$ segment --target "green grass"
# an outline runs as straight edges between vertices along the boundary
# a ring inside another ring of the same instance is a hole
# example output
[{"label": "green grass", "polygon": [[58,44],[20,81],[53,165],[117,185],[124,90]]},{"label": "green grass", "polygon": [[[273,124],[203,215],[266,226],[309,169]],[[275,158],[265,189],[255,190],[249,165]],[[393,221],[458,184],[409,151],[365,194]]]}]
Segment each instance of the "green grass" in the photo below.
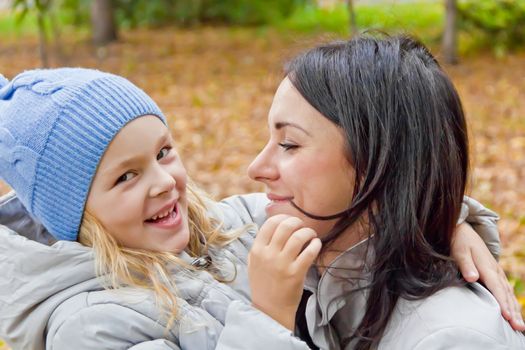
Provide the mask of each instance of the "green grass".
[{"label": "green grass", "polygon": [[18,14],[6,10],[0,12],[0,34],[3,36],[19,36],[29,34],[36,34],[37,32],[36,16],[32,14],[27,14],[27,16],[21,21],[18,20]]},{"label": "green grass", "polygon": [[[443,28],[444,7],[441,2],[406,3],[374,5],[357,4],[355,8],[357,26],[360,31],[369,30],[381,30],[390,33],[404,31],[426,39],[435,39]],[[324,9],[313,6],[305,6],[294,13],[288,18],[276,24],[280,29],[304,32],[326,32],[346,35],[349,31],[349,17],[347,9],[343,4],[332,9]]]},{"label": "green grass", "polygon": [[[0,36],[4,38],[16,38],[24,36],[38,35],[38,30],[36,14],[33,12],[28,12],[22,20],[20,17],[20,11],[3,10],[5,11],[0,11]],[[75,26],[74,21],[73,14],[68,11],[60,10],[56,12],[56,19],[58,26],[61,31],[72,31],[79,32],[89,30],[87,27],[80,27]],[[49,35],[51,28],[48,17],[45,24]]]},{"label": "green grass", "polygon": [[[438,35],[443,25],[444,5],[440,2],[422,2],[418,3],[377,4],[373,5],[361,4],[356,4],[356,17],[359,30],[376,29],[390,32],[401,31],[407,31],[420,37],[434,37]],[[324,9],[310,5],[300,8],[289,17],[270,24],[284,30],[289,30],[308,33],[319,32],[335,33],[341,35],[346,35],[349,31],[348,11],[343,4],[332,9]],[[0,34],[14,36],[37,33],[36,16],[32,13],[28,13],[26,17],[18,23],[17,14],[10,11],[2,11],[0,15]],[[60,27],[71,26],[74,21],[73,14],[65,10],[60,10],[56,12]]]}]

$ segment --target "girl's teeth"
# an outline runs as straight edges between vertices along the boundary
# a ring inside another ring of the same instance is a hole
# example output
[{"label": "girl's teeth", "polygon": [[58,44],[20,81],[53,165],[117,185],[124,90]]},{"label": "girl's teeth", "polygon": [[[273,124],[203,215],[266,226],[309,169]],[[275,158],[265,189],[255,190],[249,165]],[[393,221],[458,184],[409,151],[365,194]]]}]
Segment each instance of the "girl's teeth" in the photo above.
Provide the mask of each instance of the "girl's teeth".
[{"label": "girl's teeth", "polygon": [[151,220],[155,221],[156,220],[161,219],[159,218],[163,218],[169,215],[173,209],[172,210],[168,210],[168,211],[160,215],[157,215],[151,218]]}]

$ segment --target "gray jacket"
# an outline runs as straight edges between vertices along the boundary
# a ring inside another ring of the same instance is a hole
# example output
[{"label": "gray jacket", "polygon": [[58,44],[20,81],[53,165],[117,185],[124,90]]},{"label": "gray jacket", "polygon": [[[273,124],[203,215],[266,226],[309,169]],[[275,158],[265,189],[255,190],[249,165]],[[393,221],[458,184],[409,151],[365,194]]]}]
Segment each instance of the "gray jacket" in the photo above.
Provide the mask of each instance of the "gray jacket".
[{"label": "gray jacket", "polygon": [[[74,242],[54,242],[40,225],[29,218],[16,198],[10,195],[0,200],[0,222],[12,228],[0,227],[0,265],[4,270],[0,276],[0,337],[8,341],[14,349],[180,349],[264,349],[307,349],[306,345],[278,323],[248,305],[249,294],[246,270],[246,260],[255,230],[249,232],[220,252],[211,252],[215,261],[224,261],[223,269],[228,270],[228,262],[233,261],[237,269],[237,276],[234,282],[227,286],[219,284],[204,271],[193,274],[174,273],[179,289],[181,310],[179,319],[169,332],[165,332],[165,319],[158,313],[151,296],[143,291],[133,290],[113,292],[103,289],[94,274],[91,250]],[[306,287],[314,293],[308,302],[307,317],[309,330],[317,345],[324,349],[339,349],[341,341],[337,335],[349,336],[362,315],[365,296],[351,291],[351,286],[343,285],[329,273],[319,277],[313,268],[309,275]],[[212,212],[225,223],[225,229],[238,228],[250,223],[261,224],[265,218],[263,209],[267,202],[265,196],[256,194],[230,198],[216,205]],[[490,247],[499,248],[494,216],[475,202],[470,202],[471,221]],[[358,245],[340,256],[334,263],[333,268],[355,264],[355,255]],[[416,339],[413,330],[407,335],[396,328],[394,339]],[[406,324],[413,318],[404,316],[390,325]],[[499,309],[492,304],[491,316],[499,315]],[[494,304],[493,298],[485,291],[484,298]],[[483,310],[484,303],[477,303],[473,308]],[[397,349],[395,344],[389,344],[388,349]],[[399,343],[397,348],[408,348]],[[415,334],[427,334],[422,331]]]},{"label": "gray jacket", "polygon": [[[223,273],[233,277],[236,269],[237,276],[231,284],[219,283],[206,271],[191,272],[173,267],[173,277],[176,281],[180,310],[178,319],[172,327],[166,330],[166,316],[160,313],[152,294],[146,290],[129,288],[113,291],[104,289],[95,274],[92,250],[76,242],[56,241],[36,222],[29,217],[13,193],[0,198],[0,222],[8,226],[0,226],[0,339],[4,339],[14,349],[135,349],[214,349],[223,326],[222,322],[227,309],[233,299],[243,303],[249,302],[249,286],[246,273],[247,257],[256,229],[252,228],[224,249],[210,252],[213,262],[219,264]],[[265,197],[258,195],[231,199],[215,205],[211,212],[224,221],[226,229],[240,228],[247,224],[260,223],[265,219],[264,214]],[[179,256],[189,262],[193,260],[188,254],[183,253]],[[251,213],[263,214],[259,217]]]}]

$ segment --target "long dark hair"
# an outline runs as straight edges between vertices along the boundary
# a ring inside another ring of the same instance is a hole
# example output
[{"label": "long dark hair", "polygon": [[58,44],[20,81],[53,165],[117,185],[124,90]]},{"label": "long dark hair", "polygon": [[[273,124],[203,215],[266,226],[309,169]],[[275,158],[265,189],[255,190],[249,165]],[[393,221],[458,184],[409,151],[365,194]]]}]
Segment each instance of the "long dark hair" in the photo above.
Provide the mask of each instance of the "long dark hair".
[{"label": "long dark hair", "polygon": [[357,349],[375,348],[379,343],[398,298],[417,299],[426,297],[447,286],[459,284],[457,269],[449,257],[452,235],[459,215],[468,172],[468,141],[466,124],[460,100],[454,86],[427,48],[417,41],[408,37],[382,37],[364,36],[345,41],[335,42],[314,48],[297,57],[288,64],[286,72],[293,85],[312,106],[341,129],[346,139],[346,154],[355,171],[355,187],[347,215],[340,219],[325,239],[324,250],[349,227],[361,218],[367,217],[370,237],[369,243],[375,254],[370,270],[372,275],[365,315],[352,338],[356,341]]}]

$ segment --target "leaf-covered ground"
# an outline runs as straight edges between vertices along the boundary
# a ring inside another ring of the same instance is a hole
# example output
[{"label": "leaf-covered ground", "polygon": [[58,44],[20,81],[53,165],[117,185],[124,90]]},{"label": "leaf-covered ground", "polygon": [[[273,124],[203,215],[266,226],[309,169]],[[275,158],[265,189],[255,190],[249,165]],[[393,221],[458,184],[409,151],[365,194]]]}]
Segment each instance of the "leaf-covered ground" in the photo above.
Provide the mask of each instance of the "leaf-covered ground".
[{"label": "leaf-covered ground", "polygon": [[[94,50],[85,39],[63,37],[61,60],[56,49],[51,58],[53,66],[65,65],[95,67],[126,76],[147,91],[159,104],[169,118],[173,133],[189,173],[194,180],[216,197],[262,189],[245,176],[247,166],[263,145],[267,136],[266,118],[273,94],[282,76],[281,65],[295,53],[325,38],[291,35],[258,29],[205,28],[194,30],[161,29],[157,30],[140,30],[122,33],[120,42],[103,49]],[[472,160],[472,174],[469,194],[501,214],[500,228],[504,251],[501,261],[507,272],[522,279],[525,275],[525,53],[517,53],[499,60],[485,53],[465,58],[460,66],[445,67],[452,77],[464,102],[471,132]],[[0,72],[10,79],[19,71],[39,66],[36,38],[22,38],[3,40],[0,44]]]}]

